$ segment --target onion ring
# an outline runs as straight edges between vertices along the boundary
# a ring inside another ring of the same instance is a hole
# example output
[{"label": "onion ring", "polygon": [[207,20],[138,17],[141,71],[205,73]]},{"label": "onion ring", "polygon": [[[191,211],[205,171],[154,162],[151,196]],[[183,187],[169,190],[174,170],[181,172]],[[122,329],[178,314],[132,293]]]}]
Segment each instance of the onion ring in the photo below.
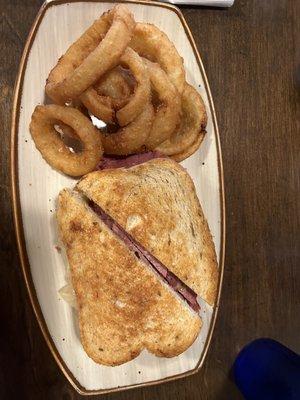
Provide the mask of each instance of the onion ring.
[{"label": "onion ring", "polygon": [[[120,126],[125,126],[132,122],[142,111],[145,105],[150,100],[150,83],[148,75],[142,59],[135,51],[128,47],[120,59],[119,64],[123,66],[127,66],[133,74],[137,83],[136,89],[134,91],[133,95],[129,97],[128,102],[121,109],[116,112],[116,120]],[[109,116],[109,120],[103,119],[104,113],[102,110],[102,97],[97,92],[95,88],[89,88],[79,97],[88,110],[98,118],[103,120],[106,122],[112,122],[113,114],[112,102],[104,102],[104,109],[108,109],[111,108],[111,112],[106,114]]]},{"label": "onion ring", "polygon": [[161,104],[157,108],[151,131],[145,144],[148,149],[152,150],[169,138],[180,123],[181,107],[180,95],[169,79],[166,73],[162,70],[158,64],[150,62],[149,60],[144,59],[145,64],[149,73],[151,84]]},{"label": "onion ring", "polygon": [[177,89],[180,94],[183,92],[185,81],[185,72],[183,64],[183,60],[178,53],[173,43],[169,39],[166,34],[154,25],[145,23],[137,23],[134,31],[134,35],[130,43],[130,45],[137,53],[153,62],[157,62],[166,73],[173,84]]},{"label": "onion ring", "polygon": [[126,70],[119,65],[112,70],[107,73],[102,79],[93,86],[99,95],[110,98],[113,108],[118,110],[124,106],[128,101],[131,94],[133,93],[136,83],[134,78],[129,70]]},{"label": "onion ring", "polygon": [[[40,152],[45,160],[54,168],[68,175],[76,177],[81,176],[94,170],[99,163],[103,153],[100,135],[89,119],[76,109],[70,107],[55,105],[48,105],[44,106],[37,106],[33,112],[30,127],[31,134],[37,148]],[[84,148],[81,153],[72,153],[69,148],[65,145],[55,129],[55,125],[60,125],[60,124],[69,126],[76,134],[83,144]]]},{"label": "onion ring", "polygon": [[115,109],[121,108],[127,102],[132,91],[130,86],[120,66],[119,65],[105,74],[93,87],[94,90],[87,90],[83,95],[84,101],[87,107],[93,115],[94,115],[99,119],[107,123],[113,123],[115,119]]},{"label": "onion ring", "polygon": [[182,98],[182,110],[183,112],[180,127],[171,137],[171,138],[156,147],[156,149],[166,155],[171,155],[183,152],[194,143],[205,128],[207,123],[207,116],[204,103],[201,96],[194,87],[186,83]]},{"label": "onion ring", "polygon": [[126,126],[120,129],[115,133],[106,133],[102,132],[102,141],[104,149],[105,154],[118,155],[127,155],[132,154],[139,151],[144,144],[148,136],[151,129],[154,116],[154,110],[152,105],[149,102],[144,108],[141,114],[132,122]]},{"label": "onion ring", "polygon": [[109,97],[98,94],[96,90],[92,87],[83,93],[80,98],[85,106],[89,111],[92,114],[99,119],[107,123],[113,123],[115,119],[115,112],[113,108],[111,99]]},{"label": "onion ring", "polygon": [[191,156],[193,154],[198,150],[205,136],[206,131],[202,131],[196,139],[194,143],[193,143],[188,147],[181,152],[170,156],[170,158],[174,159],[175,161],[180,162]]},{"label": "onion ring", "polygon": [[131,39],[135,25],[134,17],[124,5],[117,5],[110,11],[105,13],[88,28],[78,40],[70,46],[66,53],[61,57],[57,64],[50,73],[46,85],[46,92],[50,98],[59,104],[63,104],[77,97],[91,86],[107,71],[117,65],[121,56],[125,50]]}]

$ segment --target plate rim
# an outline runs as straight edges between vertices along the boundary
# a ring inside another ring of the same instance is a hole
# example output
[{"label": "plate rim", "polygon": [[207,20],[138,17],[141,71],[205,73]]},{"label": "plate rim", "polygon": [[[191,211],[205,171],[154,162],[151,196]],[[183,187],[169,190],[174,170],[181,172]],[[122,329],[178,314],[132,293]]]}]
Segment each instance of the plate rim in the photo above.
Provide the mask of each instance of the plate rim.
[{"label": "plate rim", "polygon": [[10,170],[12,201],[12,208],[14,225],[19,258],[26,287],[34,313],[47,345],[57,364],[69,382],[80,395],[96,395],[121,391],[141,387],[156,385],[195,374],[200,370],[205,360],[211,341],[218,313],[224,272],[226,223],[225,218],[225,199],[224,180],[221,145],[215,109],[207,77],[204,68],[201,57],[190,29],[180,9],[171,4],[148,0],[121,0],[117,3],[128,3],[165,8],[176,13],[185,31],[187,37],[191,45],[199,68],[202,75],[212,116],[212,121],[215,131],[218,163],[220,210],[221,223],[220,242],[219,277],[217,297],[209,329],[202,354],[195,368],[188,371],[152,381],[106,389],[88,390],[79,383],[67,366],[58,351],[52,339],[40,307],[33,282],[26,248],[21,209],[19,191],[18,156],[18,132],[20,108],[20,103],[22,95],[23,82],[28,58],[33,43],[40,24],[47,10],[51,7],[62,4],[83,2],[104,3],[116,3],[114,0],[45,0],[38,12],[32,25],[25,43],[15,82],[12,107],[10,153]]}]

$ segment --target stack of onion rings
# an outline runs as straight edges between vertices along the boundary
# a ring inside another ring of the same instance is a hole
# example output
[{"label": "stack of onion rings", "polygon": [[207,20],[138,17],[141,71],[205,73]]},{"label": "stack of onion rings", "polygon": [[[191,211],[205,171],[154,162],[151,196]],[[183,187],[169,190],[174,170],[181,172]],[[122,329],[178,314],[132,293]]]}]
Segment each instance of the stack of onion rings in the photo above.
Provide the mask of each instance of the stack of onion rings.
[{"label": "stack of onion rings", "polygon": [[[103,154],[122,156],[151,150],[156,150],[179,161],[186,158],[198,149],[204,137],[207,118],[203,101],[199,93],[186,82],[183,62],[174,45],[162,31],[154,25],[145,23],[136,23],[130,11],[123,5],[117,5],[97,19],[66,52],[51,71],[46,83],[46,93],[58,105],[40,106],[35,109],[30,126],[30,131],[37,148],[48,163],[65,174],[73,176],[80,176],[92,171],[98,164]],[[69,145],[79,140],[80,146],[72,146],[72,152]]]}]

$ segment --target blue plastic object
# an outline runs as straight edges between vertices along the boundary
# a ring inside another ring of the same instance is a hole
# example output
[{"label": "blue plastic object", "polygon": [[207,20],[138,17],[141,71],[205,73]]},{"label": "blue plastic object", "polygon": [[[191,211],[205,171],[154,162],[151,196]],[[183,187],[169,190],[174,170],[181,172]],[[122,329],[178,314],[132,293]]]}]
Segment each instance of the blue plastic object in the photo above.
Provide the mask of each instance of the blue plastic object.
[{"label": "blue plastic object", "polygon": [[[242,349],[235,362],[233,368],[235,382],[241,392],[246,400],[300,400],[300,356],[279,343],[271,339],[259,339],[252,342]],[[299,333],[299,341],[300,339],[300,331]]]}]

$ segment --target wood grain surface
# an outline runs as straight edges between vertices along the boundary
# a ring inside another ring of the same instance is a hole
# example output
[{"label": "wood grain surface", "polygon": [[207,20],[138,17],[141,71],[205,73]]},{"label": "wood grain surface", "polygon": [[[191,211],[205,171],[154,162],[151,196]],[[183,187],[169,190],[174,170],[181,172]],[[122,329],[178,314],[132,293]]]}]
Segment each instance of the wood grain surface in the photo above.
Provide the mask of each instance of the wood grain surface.
[{"label": "wood grain surface", "polygon": [[[299,99],[300,73],[298,69],[300,30],[299,24],[300,4],[293,0],[238,0],[230,10],[182,7],[183,12],[189,24],[201,53],[210,84],[218,118],[223,154],[227,208],[227,239],[224,284],[219,315],[211,347],[203,369],[197,375],[181,380],[157,386],[104,396],[106,400],[174,399],[198,400],[206,399],[231,400],[242,398],[230,378],[230,368],[237,353],[245,344],[257,337],[273,337],[300,353],[300,262],[299,257],[300,195],[299,168],[300,164]],[[24,285],[17,254],[12,221],[9,169],[10,115],[14,81],[23,47],[32,22],[41,4],[40,0],[0,0],[1,19],[0,36],[0,101],[2,136],[0,151],[0,266],[0,344],[0,399],[44,399],[67,400],[80,398],[62,375],[50,353],[35,320]]]}]

